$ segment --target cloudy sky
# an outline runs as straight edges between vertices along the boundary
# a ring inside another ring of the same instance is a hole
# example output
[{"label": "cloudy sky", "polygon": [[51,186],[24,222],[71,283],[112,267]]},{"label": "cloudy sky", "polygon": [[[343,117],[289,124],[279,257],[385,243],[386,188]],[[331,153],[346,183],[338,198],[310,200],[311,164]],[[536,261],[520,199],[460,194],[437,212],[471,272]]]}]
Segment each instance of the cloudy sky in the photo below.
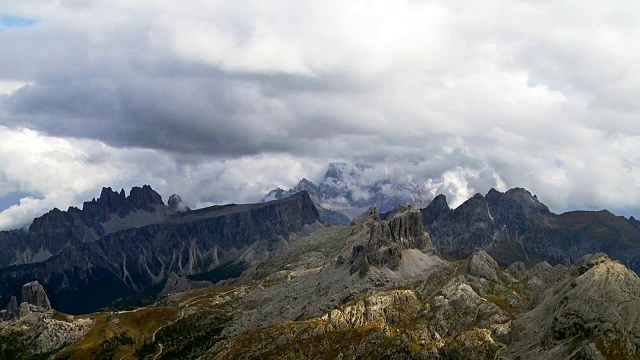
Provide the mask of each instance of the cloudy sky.
[{"label": "cloudy sky", "polygon": [[318,181],[330,161],[364,162],[446,194],[457,200],[492,188],[526,187],[554,210],[607,208],[628,216],[640,213],[640,1],[425,1],[419,0],[223,1],[201,0],[176,1],[4,0],[0,6],[0,206],[0,229],[19,227],[55,206],[65,209],[98,195],[103,185],[119,189],[148,183],[165,197],[178,192],[191,205],[259,200],[271,187],[292,187],[302,176]]}]

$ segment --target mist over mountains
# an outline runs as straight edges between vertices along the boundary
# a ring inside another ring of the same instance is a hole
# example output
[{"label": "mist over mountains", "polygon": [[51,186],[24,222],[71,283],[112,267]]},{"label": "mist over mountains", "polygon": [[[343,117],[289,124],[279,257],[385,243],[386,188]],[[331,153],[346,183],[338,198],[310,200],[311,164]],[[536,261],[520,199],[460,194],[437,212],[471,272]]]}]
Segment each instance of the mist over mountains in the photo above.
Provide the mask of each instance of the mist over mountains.
[{"label": "mist over mountains", "polygon": [[376,207],[382,212],[387,212],[392,210],[398,205],[414,204],[419,207],[427,206],[433,195],[434,189],[426,186],[424,181],[415,181],[406,178],[399,182],[391,174],[371,165],[357,163],[353,165],[345,163],[331,163],[323,178],[317,185],[304,177],[294,188],[287,190],[278,188],[270,191],[262,200],[281,199],[295,193],[303,190],[308,192],[324,218],[331,223],[348,224],[350,220],[360,215],[369,207]]}]

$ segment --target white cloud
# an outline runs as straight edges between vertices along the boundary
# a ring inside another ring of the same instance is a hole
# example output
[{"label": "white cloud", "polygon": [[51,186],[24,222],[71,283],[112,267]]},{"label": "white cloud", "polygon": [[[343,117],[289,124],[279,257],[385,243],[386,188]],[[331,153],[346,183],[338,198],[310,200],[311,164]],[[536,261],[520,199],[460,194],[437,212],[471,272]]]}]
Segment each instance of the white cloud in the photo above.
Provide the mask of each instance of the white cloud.
[{"label": "white cloud", "polygon": [[[640,107],[637,100],[640,83],[639,3],[600,1],[390,1],[208,1],[167,2],[122,0],[105,2],[58,1],[54,2],[25,1],[9,3],[4,11],[39,20],[34,27],[2,32],[0,79],[18,79],[0,83],[0,121],[14,129],[0,146],[0,192],[23,191],[43,199],[57,189],[68,187],[78,198],[105,185],[129,186],[147,182],[166,190],[175,187],[190,204],[256,200],[272,186],[289,187],[302,176],[318,179],[324,165],[335,160],[374,162],[377,167],[362,174],[352,188],[386,175],[401,183],[429,181],[432,191],[446,193],[453,205],[489,188],[526,187],[557,211],[573,208],[637,208],[639,200]],[[26,82],[35,85],[17,92]],[[21,128],[39,129],[35,134]]]},{"label": "white cloud", "polygon": [[316,160],[297,158],[286,155],[272,156],[260,155],[235,159],[212,161],[202,157],[177,159],[164,152],[144,149],[118,149],[97,141],[64,139],[44,135],[35,131],[23,128],[12,129],[0,126],[0,164],[0,196],[15,192],[28,194],[17,203],[0,212],[0,229],[18,228],[29,224],[33,218],[39,216],[55,207],[65,210],[70,206],[81,206],[83,202],[99,195],[101,187],[124,188],[128,191],[133,186],[149,184],[165,198],[176,192],[191,206],[202,206],[206,204],[234,202],[238,203],[259,201],[264,194],[275,187],[291,187],[301,178],[313,172],[318,173],[323,171],[324,165]]},{"label": "white cloud", "polygon": [[55,191],[49,194],[43,199],[39,199],[31,197],[27,197],[20,199],[19,203],[11,206],[0,212],[0,229],[16,229],[30,224],[31,220],[62,204],[72,204],[76,202],[74,193],[67,190]]},{"label": "white cloud", "polygon": [[29,84],[28,82],[11,80],[4,80],[0,79],[0,96],[5,95],[9,95],[16,91],[17,90]]}]

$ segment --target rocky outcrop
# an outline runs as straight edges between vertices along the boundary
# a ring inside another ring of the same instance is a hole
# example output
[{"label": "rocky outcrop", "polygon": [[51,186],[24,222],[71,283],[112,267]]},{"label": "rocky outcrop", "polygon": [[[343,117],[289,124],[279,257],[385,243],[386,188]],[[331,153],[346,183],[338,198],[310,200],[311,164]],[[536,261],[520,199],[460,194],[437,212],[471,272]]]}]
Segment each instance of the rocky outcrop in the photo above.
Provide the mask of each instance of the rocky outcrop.
[{"label": "rocky outcrop", "polygon": [[463,278],[458,278],[444,287],[437,295],[430,300],[422,311],[422,315],[428,322],[428,328],[432,338],[443,336],[455,337],[465,331],[475,327],[488,328],[494,324],[499,324],[507,322],[509,318],[502,309],[495,304],[487,301],[475,292],[471,286],[465,282]]},{"label": "rocky outcrop", "polygon": [[41,284],[37,281],[32,281],[22,286],[21,293],[21,301],[35,306],[43,311],[51,310],[51,305],[47,295],[44,289]]},{"label": "rocky outcrop", "polygon": [[12,296],[10,299],[9,303],[7,305],[5,310],[0,311],[0,320],[8,321],[11,320],[18,319],[20,315],[20,309],[17,300],[16,296]]},{"label": "rocky outcrop", "polygon": [[371,208],[366,215],[370,220],[369,241],[365,244],[356,244],[353,248],[349,263],[351,267],[350,273],[359,272],[362,277],[368,272],[370,266],[378,267],[386,267],[390,269],[397,269],[401,262],[403,250],[416,249],[426,253],[434,250],[429,235],[425,232],[419,210],[414,206],[399,206],[382,220],[375,208]]},{"label": "rocky outcrop", "polygon": [[527,271],[526,267],[524,263],[520,261],[517,261],[508,266],[505,270],[507,273],[515,279],[519,281],[521,281],[525,278]]},{"label": "rocky outcrop", "polygon": [[22,302],[17,307],[15,295],[12,299],[6,311],[13,315],[7,320],[11,321],[0,322],[0,336],[12,334],[12,340],[24,342],[22,346],[26,348],[31,355],[40,354],[59,349],[74,342],[88,331],[93,323],[90,319],[60,321],[53,318],[54,311],[51,309],[47,295],[38,281],[26,283],[22,288]]},{"label": "rocky outcrop", "polygon": [[640,271],[640,227],[637,220],[618,217],[605,210],[596,212],[584,211],[575,211],[557,215],[553,213],[533,195],[523,188],[515,188],[503,193],[492,188],[485,196],[476,194],[454,210],[448,210],[444,196],[437,196],[430,205],[421,210],[426,231],[430,234],[433,243],[440,253],[447,256],[463,259],[475,252],[483,250],[493,257],[501,266],[507,266],[518,260],[528,266],[532,266],[541,261],[546,261],[552,265],[560,264],[568,266],[586,254],[604,252],[622,261],[634,271]]},{"label": "rocky outcrop", "polygon": [[183,292],[203,288],[210,287],[214,285],[212,282],[206,281],[193,281],[189,280],[186,276],[180,276],[173,272],[169,276],[161,292],[159,293],[158,298],[165,295]]},{"label": "rocky outcrop", "polygon": [[[506,355],[519,356],[523,359],[543,359],[568,358],[579,354],[588,358],[635,358],[640,356],[640,295],[640,280],[637,275],[620,263],[603,254],[596,254],[583,257],[565,273],[565,277],[556,282],[545,291],[544,299],[533,309],[514,321],[514,332],[511,337],[512,343],[506,350]],[[528,353],[524,350],[537,346],[541,344],[538,354]]]},{"label": "rocky outcrop", "polygon": [[33,320],[28,318],[20,320],[27,325],[25,333],[35,353],[41,353],[63,348],[65,346],[72,344],[82,336],[87,333],[93,324],[93,321],[89,319],[79,319],[71,321],[60,321],[39,313]]},{"label": "rocky outcrop", "polygon": [[473,254],[466,260],[464,265],[468,274],[470,275],[489,280],[497,281],[498,279],[496,269],[498,266],[497,262],[484,251],[480,251]]},{"label": "rocky outcrop", "polygon": [[338,330],[342,330],[361,327],[369,323],[388,323],[395,324],[400,322],[403,318],[406,312],[416,311],[420,307],[420,303],[415,292],[411,290],[395,290],[371,296],[352,304],[339,309],[335,309],[323,318],[329,322],[334,329]]}]

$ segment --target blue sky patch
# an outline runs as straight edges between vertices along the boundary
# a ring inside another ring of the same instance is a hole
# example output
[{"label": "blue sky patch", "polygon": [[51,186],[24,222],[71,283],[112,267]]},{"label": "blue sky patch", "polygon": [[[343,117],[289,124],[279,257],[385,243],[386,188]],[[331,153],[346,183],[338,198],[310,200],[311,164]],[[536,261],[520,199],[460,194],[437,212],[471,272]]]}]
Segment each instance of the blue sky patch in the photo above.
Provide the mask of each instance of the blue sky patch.
[{"label": "blue sky patch", "polygon": [[5,27],[16,27],[21,28],[33,26],[36,22],[36,20],[17,16],[9,15],[2,15],[0,18],[0,24]]}]

